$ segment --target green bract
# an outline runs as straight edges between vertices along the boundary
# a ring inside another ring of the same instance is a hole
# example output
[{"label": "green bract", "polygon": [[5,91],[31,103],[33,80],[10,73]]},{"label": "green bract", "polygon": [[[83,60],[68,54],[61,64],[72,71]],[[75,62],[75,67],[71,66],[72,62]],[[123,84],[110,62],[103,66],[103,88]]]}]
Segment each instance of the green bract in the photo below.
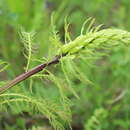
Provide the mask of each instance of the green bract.
[{"label": "green bract", "polygon": [[116,45],[120,43],[121,42],[125,43],[129,43],[130,41],[130,33],[126,31],[118,29],[106,29],[96,32],[90,32],[84,35],[81,35],[77,37],[74,41],[69,42],[69,43],[64,45],[59,49],[58,54],[67,54],[65,53],[73,54],[78,52],[84,49],[84,48],[88,49],[88,48],[90,49],[103,47],[107,46],[106,47],[110,45]]}]

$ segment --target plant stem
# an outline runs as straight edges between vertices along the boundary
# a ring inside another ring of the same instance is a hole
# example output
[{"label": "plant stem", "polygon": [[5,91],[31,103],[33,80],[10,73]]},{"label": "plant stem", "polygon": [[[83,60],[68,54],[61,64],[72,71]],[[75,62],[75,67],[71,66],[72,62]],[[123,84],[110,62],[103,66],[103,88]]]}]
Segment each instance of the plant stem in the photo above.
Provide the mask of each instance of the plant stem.
[{"label": "plant stem", "polygon": [[13,80],[9,82],[9,83],[2,87],[0,87],[0,93],[2,93],[6,91],[8,89],[16,85],[22,81],[39,72],[43,70],[44,68],[53,64],[57,64],[62,56],[66,56],[64,55],[60,56],[55,56],[53,60],[47,63],[41,64],[26,72],[18,76]]}]

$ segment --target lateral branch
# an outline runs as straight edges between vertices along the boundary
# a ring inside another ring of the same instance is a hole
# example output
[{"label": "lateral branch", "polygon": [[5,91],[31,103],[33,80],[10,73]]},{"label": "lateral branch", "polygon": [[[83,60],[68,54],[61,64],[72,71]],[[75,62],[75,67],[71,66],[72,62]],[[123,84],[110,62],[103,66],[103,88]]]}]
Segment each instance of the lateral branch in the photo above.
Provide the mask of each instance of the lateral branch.
[{"label": "lateral branch", "polygon": [[66,56],[64,55],[60,56],[55,56],[53,60],[47,63],[41,64],[26,72],[22,74],[21,74],[14,79],[12,80],[4,86],[2,87],[0,87],[0,94],[3,93],[8,89],[12,87],[25,80],[35,74],[41,71],[45,68],[53,64],[57,64],[59,61],[61,57]]}]

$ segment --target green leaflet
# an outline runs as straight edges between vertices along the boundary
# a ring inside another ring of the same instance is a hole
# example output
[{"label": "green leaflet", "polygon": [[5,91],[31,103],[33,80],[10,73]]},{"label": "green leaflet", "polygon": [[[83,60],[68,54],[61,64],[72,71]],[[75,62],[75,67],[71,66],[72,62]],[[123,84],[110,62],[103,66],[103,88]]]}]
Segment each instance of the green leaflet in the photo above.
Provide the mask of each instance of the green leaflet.
[{"label": "green leaflet", "polygon": [[0,59],[0,72],[4,71],[9,65],[8,62],[2,61]]},{"label": "green leaflet", "polygon": [[84,35],[81,35],[74,40],[75,41],[69,42],[69,43],[62,46],[60,50],[59,48],[58,54],[67,54],[65,53],[73,54],[78,52],[82,50],[84,49],[82,48],[92,49],[97,48],[101,48],[105,46],[107,47],[108,46],[118,45],[120,42],[128,44],[130,41],[130,33],[126,31],[118,29],[106,29],[96,32],[89,32]]},{"label": "green leaflet", "polygon": [[25,52],[24,53],[23,51],[25,58],[27,58],[27,64],[25,72],[26,71],[27,72],[30,66],[30,65],[32,58],[32,53],[34,48],[33,45],[33,41],[35,36],[35,32],[25,32],[22,28],[20,34],[19,32],[22,43],[23,42],[25,50],[27,51]]},{"label": "green leaflet", "polygon": [[85,125],[85,129],[83,130],[101,130],[102,128],[102,124],[107,117],[108,115],[108,111],[106,109],[102,108],[99,108],[95,110],[94,113],[86,123]]},{"label": "green leaflet", "polygon": [[29,110],[29,111],[34,113],[34,109],[35,111],[35,113],[42,113],[47,119],[48,117],[48,119],[53,127],[57,130],[65,130],[64,126],[62,125],[61,121],[68,122],[69,120],[67,110],[66,112],[62,110],[60,105],[55,103],[55,102],[45,99],[40,98],[42,99],[40,99],[35,97],[28,96],[23,94],[18,93],[20,94],[14,93],[9,93],[5,94],[1,94],[0,97],[0,109],[5,110],[6,112],[7,106],[10,106],[12,109],[12,111],[16,111],[17,113],[17,111],[21,112],[21,108],[23,105],[22,111],[24,107],[25,108]]}]

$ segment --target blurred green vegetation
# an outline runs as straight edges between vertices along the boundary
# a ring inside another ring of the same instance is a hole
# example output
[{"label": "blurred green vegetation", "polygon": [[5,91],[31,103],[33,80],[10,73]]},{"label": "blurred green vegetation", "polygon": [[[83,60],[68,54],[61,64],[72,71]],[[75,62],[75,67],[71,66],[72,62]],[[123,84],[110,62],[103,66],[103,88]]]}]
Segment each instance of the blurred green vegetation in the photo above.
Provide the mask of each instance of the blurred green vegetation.
[{"label": "blurred green vegetation", "polygon": [[[21,27],[25,29],[28,32],[35,31],[36,35],[34,40],[36,47],[34,50],[33,55],[34,59],[39,59],[43,57],[43,56],[48,57],[48,48],[53,47],[49,44],[50,42],[51,32],[51,15],[54,11],[54,20],[55,24],[60,36],[63,43],[65,39],[64,34],[64,21],[66,16],[68,16],[68,20],[70,24],[69,29],[70,34],[73,40],[79,34],[83,23],[87,18],[92,17],[96,19],[96,25],[104,24],[103,28],[109,27],[118,28],[130,31],[130,20],[129,16],[130,10],[130,0],[60,0],[0,0],[0,59],[9,63],[10,64],[7,70],[0,73],[0,81],[13,79],[17,75],[25,71],[24,68],[26,65],[27,59],[23,56],[24,47],[20,40],[19,33]],[[92,66],[87,65],[82,61],[80,64],[78,63],[80,70],[84,75],[88,79],[93,82],[93,85],[83,83],[75,78],[73,78],[73,87],[78,94],[81,99],[77,99],[71,95],[70,96],[73,104],[72,107],[72,124],[73,130],[81,130],[86,128],[86,130],[130,130],[130,100],[129,96],[130,92],[130,47],[119,46],[111,50],[110,56],[105,56],[99,60]],[[16,113],[0,114],[0,129],[14,130],[17,129],[24,129],[28,127],[34,127],[42,124],[41,119],[30,121],[31,123],[27,123],[27,119],[33,119],[34,115],[27,114],[31,111],[23,108],[23,113],[22,118],[18,111]],[[38,81],[33,82],[32,90],[33,89],[38,91],[35,96],[40,97],[40,96],[52,98],[58,100],[58,94],[53,84],[46,82],[38,80]],[[29,79],[21,84],[22,87],[17,88],[17,85],[14,89],[15,92],[20,91],[24,91],[29,85]],[[52,67],[51,70],[56,75],[60,76],[62,81],[62,74],[59,68]],[[39,63],[38,61],[36,62],[32,62],[29,67],[30,69]],[[102,110],[97,117],[96,117],[94,112]],[[89,129],[89,125],[91,127],[93,122],[94,128]],[[97,122],[92,118],[95,117]],[[13,121],[9,121],[11,117]],[[95,128],[95,124],[98,126]],[[35,128],[39,130],[41,128]]]}]

